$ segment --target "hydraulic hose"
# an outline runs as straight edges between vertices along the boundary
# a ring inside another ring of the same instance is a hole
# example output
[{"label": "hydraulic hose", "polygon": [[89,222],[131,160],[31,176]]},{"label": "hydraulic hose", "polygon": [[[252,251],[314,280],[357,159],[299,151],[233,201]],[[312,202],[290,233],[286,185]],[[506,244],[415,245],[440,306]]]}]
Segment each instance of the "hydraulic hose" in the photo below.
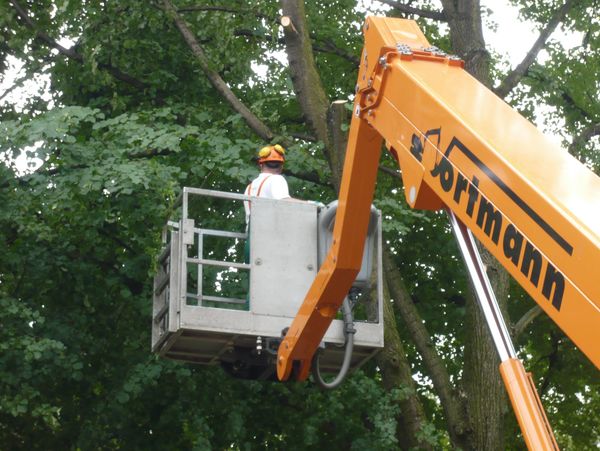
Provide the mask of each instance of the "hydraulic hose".
[{"label": "hydraulic hose", "polygon": [[333,389],[337,387],[342,383],[346,376],[350,367],[352,352],[353,354],[354,336],[356,332],[353,326],[353,316],[349,300],[347,298],[343,300],[342,309],[342,313],[344,325],[345,345],[345,350],[342,364],[338,375],[330,382],[326,382],[323,378],[320,371],[319,362],[321,351],[317,351],[312,361],[311,370],[315,383],[323,389]]}]

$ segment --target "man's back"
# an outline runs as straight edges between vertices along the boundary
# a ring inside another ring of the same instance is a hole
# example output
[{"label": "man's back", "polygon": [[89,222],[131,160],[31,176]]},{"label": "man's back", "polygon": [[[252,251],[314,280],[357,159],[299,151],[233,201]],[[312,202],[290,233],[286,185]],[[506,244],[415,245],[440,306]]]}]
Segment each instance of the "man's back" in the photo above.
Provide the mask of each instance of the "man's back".
[{"label": "man's back", "polygon": [[[290,198],[287,182],[282,175],[262,172],[248,185],[244,193],[244,194],[252,196],[274,199],[281,199]],[[246,222],[249,222],[250,210],[249,202],[244,202],[244,206],[246,215]]]}]

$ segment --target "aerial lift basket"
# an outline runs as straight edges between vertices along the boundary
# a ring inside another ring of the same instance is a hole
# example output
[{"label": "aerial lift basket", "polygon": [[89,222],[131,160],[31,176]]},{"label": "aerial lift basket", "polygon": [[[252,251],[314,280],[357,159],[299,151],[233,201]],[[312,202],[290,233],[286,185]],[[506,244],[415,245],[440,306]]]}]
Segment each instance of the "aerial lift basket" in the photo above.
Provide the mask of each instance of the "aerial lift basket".
[{"label": "aerial lift basket", "polygon": [[[243,378],[266,379],[274,377],[276,354],[283,330],[291,324],[327,252],[331,239],[337,202],[326,206],[294,200],[275,200],[194,188],[184,188],[177,211],[164,229],[163,238],[164,247],[159,256],[153,293],[152,350],[166,358],[202,364],[219,364],[232,374]],[[381,213],[373,208],[363,258],[363,266],[349,295],[354,311],[356,331],[350,369],[358,368],[383,347],[382,271],[381,258]],[[325,348],[320,358],[321,371],[336,371],[341,364],[344,351],[344,325],[342,319],[335,319],[324,337]],[[243,216],[243,201],[250,204],[250,231],[245,231]],[[229,224],[238,230],[220,230],[210,224]]]}]

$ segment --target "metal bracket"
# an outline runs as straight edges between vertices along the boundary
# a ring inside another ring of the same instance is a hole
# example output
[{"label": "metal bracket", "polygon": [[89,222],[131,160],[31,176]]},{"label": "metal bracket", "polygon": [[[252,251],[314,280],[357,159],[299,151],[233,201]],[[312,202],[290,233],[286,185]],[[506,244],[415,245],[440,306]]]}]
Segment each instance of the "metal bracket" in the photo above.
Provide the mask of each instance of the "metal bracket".
[{"label": "metal bracket", "polygon": [[192,245],[194,242],[194,219],[182,219],[181,221],[182,241],[183,245]]},{"label": "metal bracket", "polygon": [[360,109],[356,111],[357,115],[363,114],[372,115],[381,98],[380,94],[384,87],[387,72],[389,72],[392,59],[397,58],[404,61],[423,60],[440,63],[450,66],[464,67],[464,61],[455,55],[449,55],[442,51],[436,47],[432,47],[416,49],[411,47],[407,44],[399,42],[395,48],[386,46],[382,47],[376,64],[371,71],[366,82],[366,87],[363,82],[361,86],[357,85],[357,94],[361,96],[360,105]]}]

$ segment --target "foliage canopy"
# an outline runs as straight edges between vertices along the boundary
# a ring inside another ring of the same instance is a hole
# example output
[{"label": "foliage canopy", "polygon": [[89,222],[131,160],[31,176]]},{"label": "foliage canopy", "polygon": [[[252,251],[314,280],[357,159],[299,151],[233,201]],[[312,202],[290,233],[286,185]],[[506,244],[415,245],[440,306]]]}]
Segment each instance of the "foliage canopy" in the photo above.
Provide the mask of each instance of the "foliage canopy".
[{"label": "foliage canopy", "polygon": [[[160,1],[89,2],[73,0],[0,1],[0,70],[6,75],[13,57],[24,63],[16,85],[45,77],[40,91],[26,99],[0,103],[0,325],[0,449],[244,449],[281,448],[386,449],[404,446],[398,433],[402,401],[416,396],[427,417],[416,438],[423,447],[448,448],[452,446],[445,412],[430,378],[430,372],[398,313],[397,324],[417,386],[384,387],[382,369],[371,362],[335,392],[323,393],[311,384],[277,384],[231,380],[218,368],[193,367],[159,359],[150,354],[151,276],[162,227],[182,185],[241,192],[256,172],[249,159],[264,142],[207,80],[207,69],[218,74],[237,97],[274,132],[274,140],[289,143],[288,176],[291,190],[297,197],[327,201],[336,197],[324,142],[315,142],[288,71],[278,1],[174,2],[206,54],[208,69],[195,58]],[[399,180],[383,173],[379,178],[375,204],[384,211],[386,244],[460,398],[464,366],[467,281],[443,216],[412,211],[404,202]],[[600,172],[599,106],[600,32],[597,0],[577,1],[561,23],[565,31],[582,33],[582,44],[567,52],[559,39],[550,39],[545,48],[547,58],[538,58],[508,98],[525,116],[534,117],[539,102],[550,106],[546,127],[554,127],[575,156],[594,170]],[[548,319],[539,316],[517,339],[520,352],[535,375],[559,442],[566,449],[595,449],[600,440],[600,385],[596,370]],[[362,40],[360,29],[365,13],[399,15],[405,10],[376,2],[368,6],[349,0],[307,2],[306,15],[316,66],[328,99],[352,98]],[[542,27],[562,3],[552,0],[529,2],[513,0],[525,18]],[[449,27],[430,19],[418,19],[432,43],[451,52]],[[509,316],[515,322],[534,305],[518,286],[510,286]],[[505,447],[522,448],[515,419],[506,414]],[[15,161],[23,153],[42,166],[24,173]],[[492,71],[498,85],[508,70],[498,56]],[[434,1],[407,2],[429,11],[441,8]],[[394,161],[386,155],[381,166],[394,169]]]}]

